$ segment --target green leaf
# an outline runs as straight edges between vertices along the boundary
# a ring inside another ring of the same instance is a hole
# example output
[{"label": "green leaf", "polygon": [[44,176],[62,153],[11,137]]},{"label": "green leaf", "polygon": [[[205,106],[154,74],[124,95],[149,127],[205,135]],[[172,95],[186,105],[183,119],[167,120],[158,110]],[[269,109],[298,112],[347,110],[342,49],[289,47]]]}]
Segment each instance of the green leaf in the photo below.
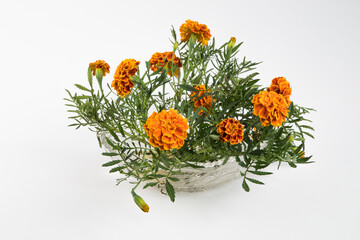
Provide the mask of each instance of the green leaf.
[{"label": "green leaf", "polygon": [[145,189],[149,187],[153,187],[157,185],[159,183],[157,182],[150,182],[146,184],[144,184],[146,185],[142,188]]},{"label": "green leaf", "polygon": [[310,129],[314,131],[316,130],[312,127],[307,125],[300,125],[301,128],[305,128]]},{"label": "green leaf", "polygon": [[272,172],[258,171],[253,171],[249,170],[248,172],[249,172],[256,175],[269,175],[274,174]]},{"label": "green leaf", "polygon": [[224,161],[222,165],[224,165],[228,162],[229,158],[228,154],[227,157],[226,155]]},{"label": "green leaf", "polygon": [[[97,136],[98,143],[100,148],[102,148],[102,143],[100,139],[100,136]],[[80,125],[79,124],[79,126],[80,126]]]},{"label": "green leaf", "polygon": [[221,136],[217,135],[209,135],[211,138],[215,140],[219,140],[219,137]]},{"label": "green leaf", "polygon": [[75,86],[81,90],[90,92],[92,91],[83,86],[79,84],[75,84]]},{"label": "green leaf", "polygon": [[197,89],[189,85],[184,84],[180,84],[179,87],[187,91],[199,91]]},{"label": "green leaf", "polygon": [[264,185],[264,183],[258,180],[251,178],[246,177],[246,179],[250,181],[251,182],[255,183],[256,184]]},{"label": "green leaf", "polygon": [[88,69],[88,80],[91,87],[93,86],[93,81],[91,68],[89,66]]},{"label": "green leaf", "polygon": [[245,191],[248,192],[250,191],[250,189],[248,185],[245,180],[245,177],[243,180],[242,186]]},{"label": "green leaf", "polygon": [[110,161],[102,165],[102,167],[107,167],[115,165],[121,162],[120,160],[113,160],[115,161]]},{"label": "green leaf", "polygon": [[298,167],[292,162],[288,162],[289,166],[293,168],[294,168]]},{"label": "green leaf", "polygon": [[180,179],[173,177],[168,177],[168,179],[169,179],[174,182],[180,181],[178,180]]},{"label": "green leaf", "polygon": [[307,135],[312,138],[314,139],[314,136],[313,135],[309,133],[304,131],[303,134]]},{"label": "green leaf", "polygon": [[112,173],[120,171],[126,167],[124,166],[120,166],[122,167],[117,167],[113,168],[108,172],[111,173]]},{"label": "green leaf", "polygon": [[255,150],[249,153],[250,154],[255,156],[259,156],[265,152],[266,151],[262,150],[256,149],[258,150]]},{"label": "green leaf", "polygon": [[175,200],[175,192],[173,187],[167,179],[166,180],[166,189],[167,193],[169,196],[171,201],[174,202]]},{"label": "green leaf", "polygon": [[103,152],[102,155],[107,156],[117,156],[120,154],[116,153],[108,152]]},{"label": "green leaf", "polygon": [[107,129],[112,136],[113,136],[116,141],[120,142],[120,140],[117,135],[117,134],[114,133],[111,129],[107,128]]}]

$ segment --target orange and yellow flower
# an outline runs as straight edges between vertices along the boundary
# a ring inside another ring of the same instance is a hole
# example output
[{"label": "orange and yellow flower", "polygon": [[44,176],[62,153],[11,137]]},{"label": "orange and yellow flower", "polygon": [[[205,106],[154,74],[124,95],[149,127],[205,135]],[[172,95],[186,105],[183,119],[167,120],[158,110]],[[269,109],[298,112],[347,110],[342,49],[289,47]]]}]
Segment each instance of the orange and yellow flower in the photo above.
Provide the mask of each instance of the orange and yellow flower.
[{"label": "orange and yellow flower", "polygon": [[262,91],[253,97],[252,102],[254,105],[253,114],[260,117],[260,120],[263,126],[266,126],[270,124],[276,127],[281,126],[288,116],[288,104],[286,100],[282,95],[277,93],[273,91]]},{"label": "orange and yellow flower", "polygon": [[220,138],[219,138],[222,142],[226,142],[230,141],[231,146],[232,145],[240,143],[243,139],[244,132],[244,128],[242,124],[237,120],[232,118],[221,120],[223,121],[218,124],[217,125],[217,131],[220,135]]},{"label": "orange and yellow flower", "polygon": [[181,41],[183,42],[187,42],[190,38],[192,34],[194,34],[198,42],[201,42],[203,46],[207,45],[207,43],[210,39],[212,35],[211,36],[210,31],[205,24],[200,24],[196,21],[189,20],[184,21],[186,22],[180,26],[180,31]]},{"label": "orange and yellow flower", "polygon": [[133,59],[124,59],[118,66],[116,70],[114,75],[114,79],[112,82],[111,87],[113,87],[122,98],[123,96],[123,98],[131,92],[131,89],[134,85],[131,79],[131,77],[135,75],[138,70],[138,66],[140,62]]},{"label": "orange and yellow flower", "polygon": [[149,138],[149,142],[152,146],[157,147],[161,150],[180,149],[184,145],[184,141],[187,137],[188,124],[188,120],[178,113],[177,110],[170,109],[169,111],[163,110],[159,113],[153,112],[154,113],[150,116],[148,118],[145,125],[143,126]]},{"label": "orange and yellow flower", "polygon": [[181,64],[180,58],[176,57],[176,55],[172,52],[165,52],[161,53],[157,52],[153,54],[150,60],[150,68],[152,71],[156,71],[159,67],[166,69],[168,71],[168,75],[173,76],[173,75],[177,77],[179,73],[180,67],[182,67],[182,62]]},{"label": "orange and yellow flower", "polygon": [[[193,91],[190,95],[191,100],[195,102],[194,105],[195,106],[194,111],[196,111],[200,106],[204,107],[208,110],[210,110],[211,104],[217,100],[211,98],[213,97],[209,94],[207,94],[211,91],[207,89],[205,85],[199,85],[194,88],[198,90],[199,91]],[[201,110],[200,110],[199,115],[203,115],[205,111]],[[206,94],[206,96],[202,97],[203,94]]]},{"label": "orange and yellow flower", "polygon": [[92,72],[92,73],[94,77],[96,73],[96,69],[101,69],[103,76],[106,76],[106,73],[110,73],[110,66],[103,60],[97,60],[96,62],[90,63],[89,62],[89,66]]},{"label": "orange and yellow flower", "polygon": [[288,81],[283,77],[278,77],[273,79],[271,84],[269,88],[267,88],[267,91],[273,91],[284,96],[285,100],[287,101],[288,105],[289,106],[291,102],[290,99],[290,97],[292,90]]}]

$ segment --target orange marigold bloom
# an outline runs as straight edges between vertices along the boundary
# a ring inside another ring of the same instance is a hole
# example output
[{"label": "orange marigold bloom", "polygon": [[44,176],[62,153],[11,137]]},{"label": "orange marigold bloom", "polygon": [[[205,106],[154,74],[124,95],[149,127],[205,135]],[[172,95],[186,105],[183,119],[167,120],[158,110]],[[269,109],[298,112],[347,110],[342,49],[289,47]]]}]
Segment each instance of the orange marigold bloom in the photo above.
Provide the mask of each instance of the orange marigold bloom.
[{"label": "orange marigold bloom", "polygon": [[283,95],[289,106],[291,102],[290,99],[290,97],[292,90],[288,81],[283,77],[278,77],[273,79],[271,84],[269,88],[267,88],[267,91],[273,91],[279,94]]},{"label": "orange marigold bloom", "polygon": [[[156,71],[159,67],[166,69],[168,71],[168,75],[173,76],[173,75],[177,77],[179,73],[180,67],[182,67],[182,62],[181,64],[180,58],[176,57],[176,55],[172,52],[165,52],[161,53],[157,52],[153,54],[150,60],[150,68],[152,71]],[[172,71],[175,64],[174,71],[175,72]]]},{"label": "orange marigold bloom", "polygon": [[103,60],[97,60],[96,62],[90,63],[89,62],[89,66],[92,72],[93,76],[95,76],[96,72],[96,70],[97,68],[102,70],[103,76],[106,76],[106,73],[110,73],[110,66]]},{"label": "orange marigold bloom", "polygon": [[231,146],[232,145],[240,143],[243,139],[244,132],[244,128],[242,124],[237,120],[232,118],[227,118],[229,119],[223,119],[221,123],[217,124],[217,131],[220,135],[220,138],[219,138],[222,142],[226,142],[230,141]]},{"label": "orange marigold bloom", "polygon": [[177,110],[170,109],[169,111],[163,110],[159,113],[153,112],[154,113],[150,116],[148,118],[145,125],[143,126],[149,138],[149,142],[152,146],[157,147],[161,150],[179,149],[184,145],[184,141],[187,137],[188,124],[188,120],[178,113]]},{"label": "orange marigold bloom", "polygon": [[263,126],[266,126],[270,124],[274,126],[281,126],[288,116],[288,109],[287,111],[288,104],[286,100],[282,95],[277,93],[273,91],[262,91],[253,97],[252,102],[254,105],[253,114],[260,117],[260,120]]},{"label": "orange marigold bloom", "polygon": [[210,31],[205,24],[200,24],[196,21],[189,20],[184,21],[186,22],[180,26],[180,30],[181,40],[183,42],[185,42],[189,40],[193,33],[196,37],[197,41],[202,43],[203,46],[207,45],[207,43],[210,39],[212,35],[211,36]]},{"label": "orange marigold bloom", "polygon": [[[194,88],[198,90],[199,91],[193,91],[190,95],[191,100],[195,102],[194,105],[195,106],[194,111],[196,111],[200,106],[204,107],[209,110],[210,110],[211,104],[216,101],[214,98],[213,100],[211,95],[207,95],[203,97],[201,96],[206,93],[206,94],[210,92],[211,91],[207,89],[205,85],[199,85]],[[203,115],[204,114],[204,110],[200,110],[199,115]],[[202,99],[199,99],[200,98]],[[200,100],[197,100],[198,99]]]},{"label": "orange marigold bloom", "polygon": [[124,59],[118,66],[116,70],[114,75],[114,79],[112,82],[111,87],[113,87],[121,97],[125,97],[127,95],[131,92],[131,89],[134,85],[132,81],[131,82],[131,77],[135,75],[138,70],[138,66],[140,62],[133,59]]}]

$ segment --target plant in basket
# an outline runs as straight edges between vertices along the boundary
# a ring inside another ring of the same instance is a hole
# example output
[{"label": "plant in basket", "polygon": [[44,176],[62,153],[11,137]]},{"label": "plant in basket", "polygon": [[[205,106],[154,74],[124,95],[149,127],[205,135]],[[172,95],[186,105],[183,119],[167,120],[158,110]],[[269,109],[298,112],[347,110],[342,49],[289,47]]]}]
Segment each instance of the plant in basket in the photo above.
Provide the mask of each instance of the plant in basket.
[{"label": "plant in basket", "polygon": [[[216,186],[222,183],[242,176],[242,186],[246,192],[250,190],[248,183],[263,184],[259,179],[263,175],[273,174],[265,169],[268,165],[285,163],[295,168],[297,164],[310,163],[311,156],[305,156],[305,136],[313,137],[309,131],[313,130],[304,116],[313,109],[298,106],[291,98],[292,89],[288,80],[284,77],[274,77],[265,88],[259,85],[255,68],[258,63],[238,57],[239,49],[243,42],[237,43],[234,37],[217,48],[208,26],[188,19],[180,28],[180,35],[172,28],[172,48],[164,52],[156,52],[146,60],[124,59],[117,67],[112,77],[108,77],[110,73],[110,66],[102,59],[88,64],[88,87],[75,83],[81,93],[72,93],[67,90],[69,97],[65,99],[74,115],[69,117],[75,122],[69,126],[77,127],[86,126],[96,133],[100,146],[106,150],[102,154],[109,157],[109,161],[104,163],[102,167],[109,167],[111,173],[120,174],[117,183],[127,181],[134,185],[131,192],[135,202],[144,212],[149,211],[149,207],[135,191],[140,185],[144,188],[158,186],[174,201],[176,191],[197,191]],[[142,73],[139,67],[145,68]]]}]

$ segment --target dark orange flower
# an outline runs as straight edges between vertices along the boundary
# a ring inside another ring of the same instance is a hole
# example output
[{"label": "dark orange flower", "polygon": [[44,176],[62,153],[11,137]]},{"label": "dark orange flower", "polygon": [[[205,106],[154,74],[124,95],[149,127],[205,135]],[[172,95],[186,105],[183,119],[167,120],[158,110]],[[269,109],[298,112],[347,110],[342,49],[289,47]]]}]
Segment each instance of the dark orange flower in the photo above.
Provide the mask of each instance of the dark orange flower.
[{"label": "dark orange flower", "polygon": [[283,95],[289,106],[291,102],[290,99],[290,97],[292,90],[288,81],[283,77],[277,77],[272,80],[272,83],[268,89],[267,87],[267,91],[273,91],[279,94]]},{"label": "dark orange flower", "polygon": [[[181,64],[180,58],[176,57],[176,55],[171,52],[165,52],[161,53],[157,52],[153,54],[150,60],[150,68],[152,71],[156,71],[159,67],[166,69],[168,71],[168,75],[173,76],[173,75],[177,77],[179,73],[180,67],[182,67],[182,62]],[[174,68],[174,73],[173,70],[173,66]]]},{"label": "dark orange flower", "polygon": [[121,97],[125,97],[127,95],[131,92],[131,89],[134,85],[132,81],[131,82],[131,77],[135,75],[138,70],[138,66],[140,62],[133,59],[124,59],[118,66],[116,70],[114,75],[114,79],[112,82],[111,87],[113,87]]},{"label": "dark orange flower", "polygon": [[150,116],[148,118],[145,125],[143,126],[149,138],[149,142],[152,146],[157,147],[161,150],[179,149],[184,145],[184,141],[187,137],[188,124],[188,120],[178,113],[177,110],[170,109],[169,111],[163,110],[159,113],[153,112],[154,113]]},{"label": "dark orange flower", "polygon": [[192,34],[194,34],[198,42],[201,42],[203,46],[207,45],[207,43],[210,39],[212,35],[211,36],[210,31],[205,24],[200,24],[196,21],[188,20],[186,20],[185,23],[180,26],[180,30],[181,40],[183,42],[185,42],[189,40]]},{"label": "dark orange flower", "polygon": [[[204,107],[209,110],[210,110],[211,104],[216,101],[214,98],[213,100],[211,95],[207,95],[203,97],[201,96],[206,93],[206,94],[210,92],[211,91],[207,89],[205,85],[199,85],[194,88],[198,90],[199,91],[193,91],[190,95],[191,100],[195,102],[194,105],[195,106],[194,111],[196,111],[200,106]],[[202,110],[200,110],[199,115],[203,115],[204,111]]]},{"label": "dark orange flower", "polygon": [[101,69],[104,77],[105,75],[106,77],[106,73],[110,73],[110,66],[103,60],[97,60],[96,62],[90,63],[89,62],[89,66],[92,72],[92,73],[94,77],[96,73],[96,69]]},{"label": "dark orange flower", "polygon": [[240,143],[243,139],[244,132],[244,128],[242,124],[237,120],[232,118],[227,118],[229,119],[223,119],[221,123],[217,124],[217,131],[220,135],[220,138],[219,138],[222,142],[226,142],[230,141],[231,146],[232,145]]},{"label": "dark orange flower", "polygon": [[253,97],[252,102],[254,105],[253,114],[260,117],[260,120],[263,126],[266,126],[270,124],[274,126],[281,126],[288,116],[288,109],[287,111],[288,104],[286,100],[282,95],[277,93],[273,91],[262,91]]}]

